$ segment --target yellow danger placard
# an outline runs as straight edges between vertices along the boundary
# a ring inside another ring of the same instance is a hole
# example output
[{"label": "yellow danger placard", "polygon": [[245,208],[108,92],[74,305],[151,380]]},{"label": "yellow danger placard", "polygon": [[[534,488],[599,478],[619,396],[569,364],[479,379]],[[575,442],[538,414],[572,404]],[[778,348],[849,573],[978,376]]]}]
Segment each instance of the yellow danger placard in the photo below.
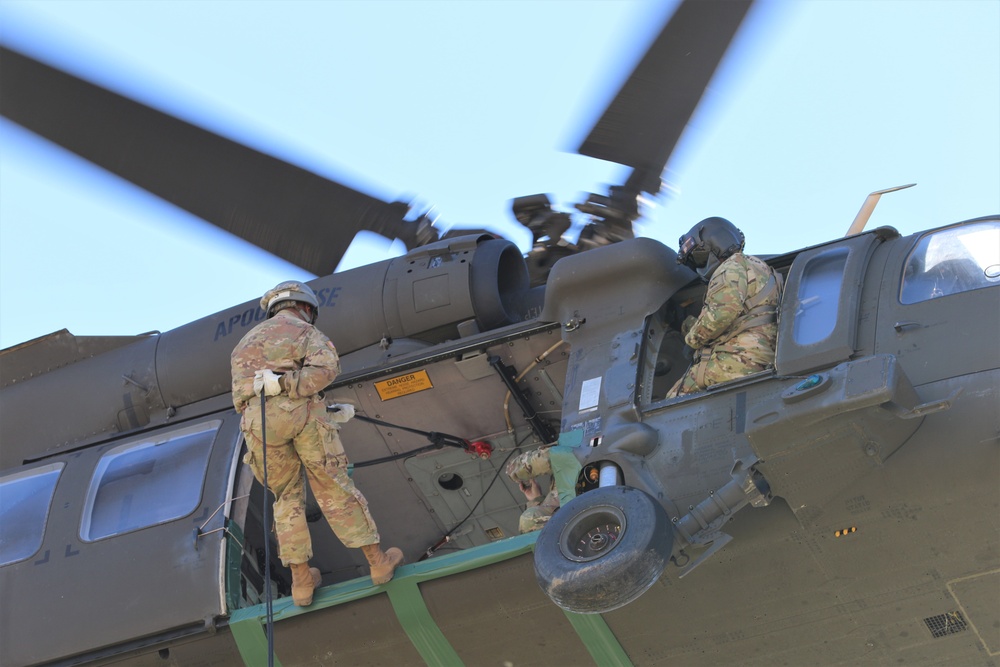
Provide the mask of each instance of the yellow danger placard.
[{"label": "yellow danger placard", "polygon": [[425,369],[408,374],[399,376],[382,381],[375,382],[374,385],[380,397],[384,401],[416,393],[433,387],[429,377]]}]

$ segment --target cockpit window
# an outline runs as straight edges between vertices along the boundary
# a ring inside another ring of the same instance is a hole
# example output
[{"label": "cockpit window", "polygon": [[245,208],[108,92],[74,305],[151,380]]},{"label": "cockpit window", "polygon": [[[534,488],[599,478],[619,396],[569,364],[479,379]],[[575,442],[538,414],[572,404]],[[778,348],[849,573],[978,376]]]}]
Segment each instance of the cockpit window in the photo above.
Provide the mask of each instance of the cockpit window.
[{"label": "cockpit window", "polygon": [[948,229],[927,235],[921,239],[908,258],[905,265],[900,298],[902,304],[911,304],[993,285],[1000,285],[1000,221],[989,221],[981,223]]},{"label": "cockpit window", "polygon": [[221,421],[215,421],[159,435],[155,438],[122,445],[109,450],[99,461],[90,485],[83,515],[80,536],[84,541],[93,541],[163,523],[188,515],[199,506],[212,444]]},{"label": "cockpit window", "polygon": [[795,343],[801,346],[816,344],[827,339],[834,330],[837,323],[841,291],[843,286],[845,265],[849,256],[848,248],[835,248],[823,252],[810,259],[803,270],[802,278],[795,296],[796,310],[793,331]]},{"label": "cockpit window", "polygon": [[24,560],[32,556],[40,549],[56,485],[65,464],[55,463],[31,470],[10,475],[0,480],[0,566]]}]

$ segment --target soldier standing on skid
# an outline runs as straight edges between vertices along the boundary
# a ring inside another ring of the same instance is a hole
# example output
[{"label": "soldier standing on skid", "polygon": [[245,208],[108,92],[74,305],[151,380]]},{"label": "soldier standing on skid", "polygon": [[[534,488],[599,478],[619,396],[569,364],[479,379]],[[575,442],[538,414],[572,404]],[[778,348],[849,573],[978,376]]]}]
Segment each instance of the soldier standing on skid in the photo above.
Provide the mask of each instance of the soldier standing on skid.
[{"label": "soldier standing on skid", "polygon": [[310,487],[331,529],[347,548],[361,548],[370,565],[373,584],[387,583],[404,558],[398,547],[381,551],[380,538],[366,500],[347,474],[347,457],[339,437],[339,427],[328,411],[322,392],[340,372],[340,361],[332,342],[313,325],[318,312],[318,300],[309,285],[289,280],[268,291],[260,302],[267,319],[249,332],[234,349],[231,358],[233,402],[242,415],[241,426],[249,449],[245,460],[261,483],[263,479],[260,391],[265,391],[268,484],[275,497],[274,516],[281,562],[292,570],[292,594],[295,605],[306,606],[312,603],[314,589],[322,583],[319,570],[308,566],[313,551],[305,514],[305,488],[302,472],[304,468]]}]

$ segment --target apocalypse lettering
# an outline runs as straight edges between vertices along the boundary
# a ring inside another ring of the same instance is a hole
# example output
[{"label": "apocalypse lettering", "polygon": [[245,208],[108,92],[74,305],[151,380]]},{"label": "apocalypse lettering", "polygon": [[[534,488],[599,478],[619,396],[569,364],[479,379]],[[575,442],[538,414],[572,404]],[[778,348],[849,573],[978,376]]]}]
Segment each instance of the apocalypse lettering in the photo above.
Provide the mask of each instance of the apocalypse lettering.
[{"label": "apocalypse lettering", "polygon": [[[251,327],[265,319],[265,312],[257,306],[248,309],[221,322],[216,327],[213,342],[231,335],[235,331],[241,336]],[[334,307],[341,288],[339,287],[321,289],[316,295],[320,307]]]}]

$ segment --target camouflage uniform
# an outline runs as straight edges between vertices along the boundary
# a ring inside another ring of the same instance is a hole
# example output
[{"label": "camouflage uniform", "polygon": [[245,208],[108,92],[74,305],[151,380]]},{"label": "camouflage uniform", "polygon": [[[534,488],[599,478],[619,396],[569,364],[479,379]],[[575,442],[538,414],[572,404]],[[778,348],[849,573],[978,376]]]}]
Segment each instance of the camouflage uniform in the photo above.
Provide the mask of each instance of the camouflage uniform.
[{"label": "camouflage uniform", "polygon": [[[544,447],[517,455],[508,463],[505,472],[515,483],[526,483],[542,474],[553,474],[549,454],[549,447]],[[541,529],[559,507],[560,503],[559,493],[553,476],[548,493],[541,500],[537,499],[528,501],[526,510],[521,514],[519,521],[519,529],[522,534]]]},{"label": "camouflage uniform", "polygon": [[353,548],[379,543],[380,539],[366,501],[347,474],[347,458],[338,433],[339,427],[328,414],[321,392],[340,372],[339,358],[333,344],[323,333],[288,310],[279,310],[274,316],[255,327],[237,345],[231,356],[233,402],[242,415],[241,426],[249,448],[244,460],[251,468],[259,482],[263,482],[260,397],[254,393],[253,382],[256,370],[268,369],[283,375],[284,392],[266,398],[266,431],[268,486],[275,496],[274,513],[280,559],[284,565],[308,562],[312,555],[312,544],[305,516],[305,486],[302,473],[303,467],[314,495],[330,527],[345,546]]},{"label": "camouflage uniform", "polygon": [[756,257],[736,252],[720,264],[709,282],[702,310],[697,318],[689,317],[684,321],[683,330],[686,344],[696,351],[695,362],[667,394],[668,398],[703,391],[713,385],[765,369],[774,362],[777,331],[775,315],[781,296],[780,281],[769,266]]}]

